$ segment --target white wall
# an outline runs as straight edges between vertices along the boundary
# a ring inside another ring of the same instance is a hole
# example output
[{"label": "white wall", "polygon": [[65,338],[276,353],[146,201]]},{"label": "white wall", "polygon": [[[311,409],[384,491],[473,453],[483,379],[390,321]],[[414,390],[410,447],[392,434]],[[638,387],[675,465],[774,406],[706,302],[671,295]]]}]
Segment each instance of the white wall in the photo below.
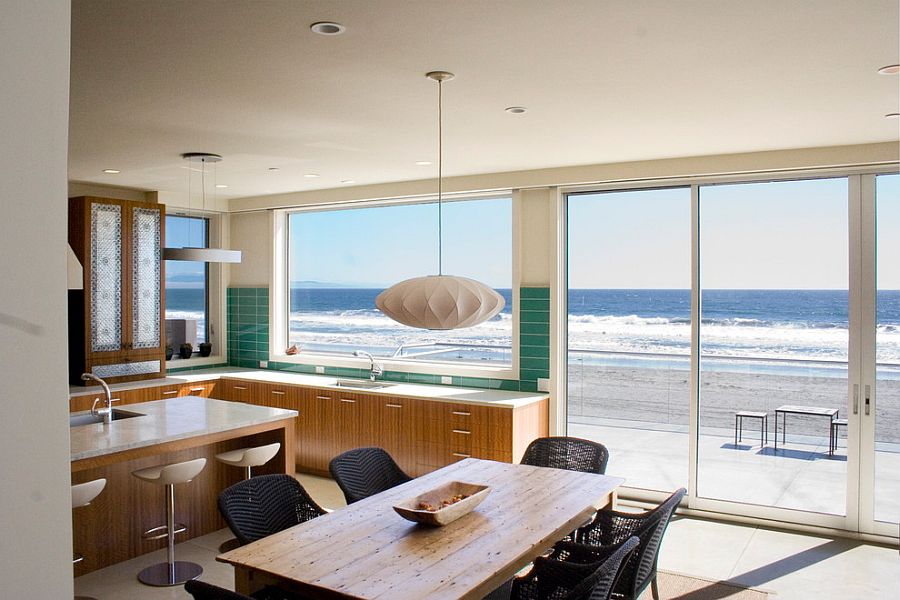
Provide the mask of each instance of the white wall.
[{"label": "white wall", "polygon": [[273,247],[273,236],[272,213],[265,211],[259,212],[230,214],[230,229],[231,249],[242,251],[242,263],[230,265],[229,286],[238,287],[264,287],[269,285]]},{"label": "white wall", "polygon": [[0,596],[7,598],[72,598],[73,589],[68,411],[66,305],[67,158],[70,2],[66,0],[30,0],[26,2],[4,2],[0,22],[0,77],[4,83],[0,96],[0,201],[3,211],[0,239],[3,284],[0,288],[0,363],[3,375],[0,396],[0,490]]}]

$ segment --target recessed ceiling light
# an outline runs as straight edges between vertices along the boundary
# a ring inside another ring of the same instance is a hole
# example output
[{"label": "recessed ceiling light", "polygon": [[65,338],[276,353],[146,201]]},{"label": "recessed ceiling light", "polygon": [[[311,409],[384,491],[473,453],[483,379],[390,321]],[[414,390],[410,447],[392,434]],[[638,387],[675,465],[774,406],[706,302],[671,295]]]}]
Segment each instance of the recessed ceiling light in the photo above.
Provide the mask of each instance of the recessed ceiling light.
[{"label": "recessed ceiling light", "polygon": [[884,115],[885,118],[892,119],[900,118],[900,113],[889,113]]},{"label": "recessed ceiling light", "polygon": [[356,183],[355,180],[349,179],[345,179],[347,180],[341,180],[341,183],[344,184],[351,184]]},{"label": "recessed ceiling light", "polygon": [[113,174],[118,174],[122,171],[115,169],[103,169],[102,173]]},{"label": "recessed ceiling light", "polygon": [[506,113],[515,114],[521,114],[526,112],[528,110],[524,107],[518,106],[512,106],[504,109]]},{"label": "recessed ceiling light", "polygon": [[330,36],[339,35],[346,31],[346,27],[336,22],[316,22],[309,27],[311,31],[318,34]]},{"label": "recessed ceiling light", "polygon": [[434,164],[430,161],[417,161],[416,160],[415,165],[420,166],[428,166]]},{"label": "recessed ceiling light", "polygon": [[303,176],[306,178],[316,178],[320,177],[320,175],[316,173],[308,173]]},{"label": "recessed ceiling light", "polygon": [[216,184],[215,187],[221,189],[228,188],[228,185],[226,184]]},{"label": "recessed ceiling light", "polygon": [[878,71],[879,74],[896,74],[900,73],[900,64],[893,64],[895,65],[890,65],[882,67]]},{"label": "recessed ceiling light", "polygon": [[269,171],[273,172],[280,171],[280,168],[276,167],[269,167],[268,170]]}]

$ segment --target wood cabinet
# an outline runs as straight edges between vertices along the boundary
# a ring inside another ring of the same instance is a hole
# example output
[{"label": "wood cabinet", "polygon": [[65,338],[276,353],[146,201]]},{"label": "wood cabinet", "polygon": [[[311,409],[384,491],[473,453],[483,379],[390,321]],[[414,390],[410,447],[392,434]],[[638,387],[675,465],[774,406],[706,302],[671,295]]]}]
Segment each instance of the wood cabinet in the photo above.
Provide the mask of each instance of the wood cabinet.
[{"label": "wood cabinet", "polygon": [[[385,449],[408,474],[418,476],[468,457],[518,463],[528,444],[535,438],[548,435],[549,400],[545,398],[521,407],[476,405],[398,396],[254,381],[226,377],[218,380],[144,388],[115,392],[112,397],[121,399],[118,405],[189,395],[201,396],[297,411],[295,451],[297,470],[328,475],[328,465],[333,457],[347,450],[365,446],[377,446]],[[103,396],[99,393],[73,397],[70,402],[71,411],[88,410],[94,399]]]},{"label": "wood cabinet", "polygon": [[69,335],[70,381],[81,385],[80,373],[90,372],[112,383],[161,377],[165,373],[164,296],[164,266],[163,259],[165,207],[159,204],[92,197],[69,198],[69,243],[83,267],[83,289],[69,291]]},{"label": "wood cabinet", "polygon": [[217,398],[297,410],[296,434],[297,470],[327,475],[329,460],[343,452],[357,447],[374,446],[384,448],[408,474],[417,476],[469,457],[509,462],[519,460],[530,440],[548,435],[549,399],[543,399],[523,407],[477,405],[296,385],[253,382],[239,379],[223,378],[218,383]]}]

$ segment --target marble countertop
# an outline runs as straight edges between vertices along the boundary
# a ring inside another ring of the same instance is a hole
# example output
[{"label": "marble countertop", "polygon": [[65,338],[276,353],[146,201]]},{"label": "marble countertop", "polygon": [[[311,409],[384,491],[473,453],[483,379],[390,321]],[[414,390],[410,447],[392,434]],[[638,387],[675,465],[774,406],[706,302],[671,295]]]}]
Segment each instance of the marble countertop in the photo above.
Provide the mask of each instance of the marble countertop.
[{"label": "marble countertop", "polygon": [[297,416],[296,411],[190,396],[131,404],[121,409],[141,416],[118,420],[108,425],[102,423],[85,425],[70,428],[71,461],[75,461],[132,449],[276,421]]},{"label": "marble countertop", "polygon": [[[217,367],[156,379],[112,385],[109,387],[114,391],[178,384],[183,384],[218,379],[223,377],[263,383],[279,383],[287,385],[299,385],[340,391],[348,393],[360,393],[398,397],[406,397],[447,402],[455,402],[486,406],[494,406],[515,408],[529,405],[548,397],[547,393],[516,392],[457,387],[444,385],[432,385],[385,381],[386,387],[378,389],[358,389],[336,386],[338,378],[322,375],[313,375],[271,370],[258,370],[233,367]],[[77,396],[102,392],[99,387],[81,387],[73,386],[70,390],[70,396]]]}]

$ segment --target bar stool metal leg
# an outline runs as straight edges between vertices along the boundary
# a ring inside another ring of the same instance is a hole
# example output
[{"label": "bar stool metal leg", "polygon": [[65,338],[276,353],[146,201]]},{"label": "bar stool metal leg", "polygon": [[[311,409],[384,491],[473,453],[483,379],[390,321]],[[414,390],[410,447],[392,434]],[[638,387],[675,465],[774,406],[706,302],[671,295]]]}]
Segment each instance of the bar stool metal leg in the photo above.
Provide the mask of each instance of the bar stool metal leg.
[{"label": "bar stool metal leg", "polygon": [[[147,585],[159,587],[181,585],[187,581],[198,577],[203,572],[202,567],[194,563],[183,561],[175,561],[175,533],[185,529],[176,527],[174,513],[174,484],[166,484],[166,528],[165,536],[167,540],[167,562],[155,564],[144,569],[138,574],[138,580]],[[154,536],[149,539],[154,539],[162,536]],[[152,534],[156,529],[146,533]]]}]

